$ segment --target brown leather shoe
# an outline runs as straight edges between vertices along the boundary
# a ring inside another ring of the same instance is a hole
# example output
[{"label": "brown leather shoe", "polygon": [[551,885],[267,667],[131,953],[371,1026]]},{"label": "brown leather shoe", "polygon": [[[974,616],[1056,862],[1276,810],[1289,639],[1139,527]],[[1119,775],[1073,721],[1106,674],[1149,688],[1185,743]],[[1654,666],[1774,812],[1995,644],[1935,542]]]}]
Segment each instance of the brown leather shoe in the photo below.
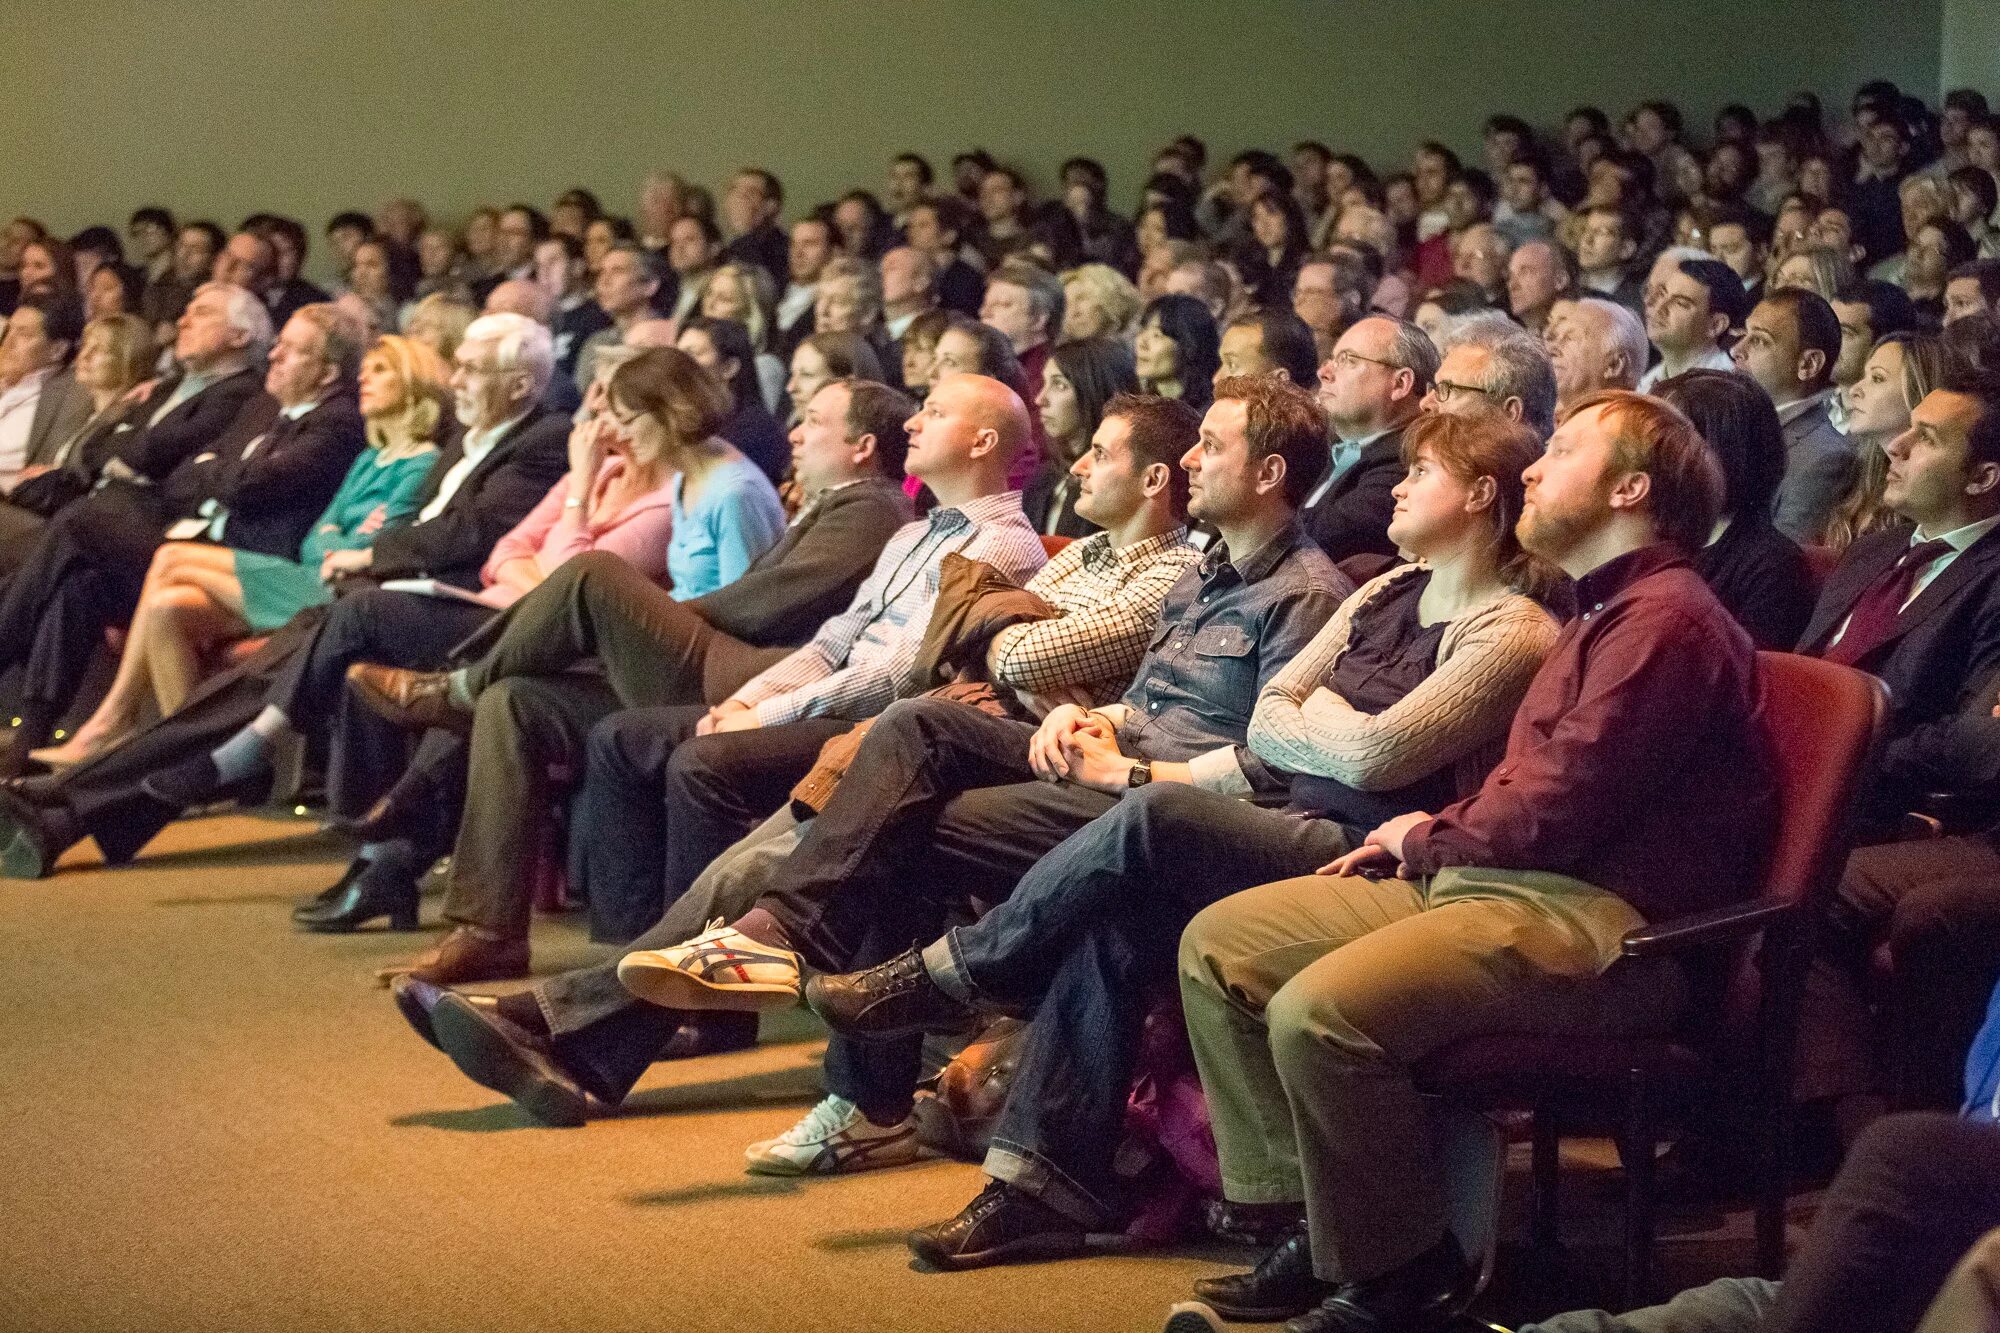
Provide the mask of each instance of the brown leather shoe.
[{"label": "brown leather shoe", "polygon": [[530,975],[530,947],[527,938],[499,938],[473,927],[460,925],[454,928],[437,946],[406,963],[384,968],[376,974],[379,983],[386,986],[400,975],[441,987],[475,982],[523,978]]},{"label": "brown leather shoe", "polygon": [[416,731],[438,728],[469,736],[473,719],[471,713],[462,709],[451,699],[447,673],[414,671],[368,663],[354,663],[345,673],[350,690],[372,711],[401,728]]}]

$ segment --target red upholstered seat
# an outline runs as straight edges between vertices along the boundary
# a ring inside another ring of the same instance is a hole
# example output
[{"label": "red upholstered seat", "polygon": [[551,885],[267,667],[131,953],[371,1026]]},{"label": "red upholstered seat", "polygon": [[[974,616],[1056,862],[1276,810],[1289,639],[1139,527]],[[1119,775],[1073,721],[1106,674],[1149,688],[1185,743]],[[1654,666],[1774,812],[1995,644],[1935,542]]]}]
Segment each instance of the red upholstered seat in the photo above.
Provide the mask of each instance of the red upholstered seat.
[{"label": "red upholstered seat", "polygon": [[1040,539],[1046,555],[1052,558],[1074,540],[1072,537],[1056,535],[1042,535]]},{"label": "red upholstered seat", "polygon": [[1488,1111],[1530,1111],[1534,1122],[1536,1247],[1554,1248],[1558,1136],[1565,1128],[1610,1130],[1618,1137],[1626,1172],[1625,1276],[1629,1306],[1645,1303],[1653,1238],[1652,1159],[1668,1116],[1720,1076],[1719,1047],[1720,1015],[1734,1015],[1751,1035],[1748,1080],[1731,1091],[1755,1107],[1759,1269],[1774,1277],[1782,1267],[1791,1054],[1805,963],[1805,904],[1831,888],[1845,860],[1855,779],[1878,733],[1887,702],[1882,683],[1865,673],[1799,655],[1759,652],[1765,695],[1761,721],[1775,758],[1779,800],[1777,837],[1761,883],[1744,884],[1738,901],[1725,908],[1639,928],[1625,938],[1627,958],[1679,957],[1709,981],[1690,1011],[1709,1020],[1692,1022],[1685,1033],[1638,1039],[1494,1035],[1462,1041],[1435,1053],[1416,1070],[1420,1086],[1449,1100]]}]

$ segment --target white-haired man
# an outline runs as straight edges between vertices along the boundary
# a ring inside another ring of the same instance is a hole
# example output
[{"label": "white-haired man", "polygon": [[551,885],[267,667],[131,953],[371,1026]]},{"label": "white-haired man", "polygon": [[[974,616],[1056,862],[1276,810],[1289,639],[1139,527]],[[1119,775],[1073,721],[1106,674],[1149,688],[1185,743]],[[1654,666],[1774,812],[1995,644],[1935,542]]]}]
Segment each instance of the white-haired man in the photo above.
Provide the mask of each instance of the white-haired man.
[{"label": "white-haired man", "polygon": [[1600,296],[1592,295],[1557,302],[1550,313],[1545,339],[1556,375],[1558,394],[1557,415],[1563,415],[1571,403],[1601,389],[1633,389],[1644,372],[1649,352],[1646,331],[1640,317],[1622,304]]}]

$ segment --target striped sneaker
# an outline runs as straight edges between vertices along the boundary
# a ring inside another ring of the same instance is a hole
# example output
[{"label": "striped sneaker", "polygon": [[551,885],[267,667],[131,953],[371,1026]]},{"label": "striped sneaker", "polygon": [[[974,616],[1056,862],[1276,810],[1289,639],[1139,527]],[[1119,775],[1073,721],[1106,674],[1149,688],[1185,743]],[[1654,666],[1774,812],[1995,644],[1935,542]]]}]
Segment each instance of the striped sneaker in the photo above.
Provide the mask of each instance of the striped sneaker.
[{"label": "striped sneaker", "polygon": [[745,1152],[748,1171],[754,1174],[795,1176],[799,1175],[849,1173],[908,1163],[924,1156],[913,1118],[906,1117],[898,1126],[881,1127],[868,1120],[851,1101],[831,1094],[810,1110],[799,1122],[780,1136],[750,1145]]},{"label": "striped sneaker", "polygon": [[618,964],[617,978],[633,995],[658,1005],[675,1009],[759,1011],[787,1006],[797,1001],[800,990],[800,963],[797,954],[759,943],[717,919],[703,933],[676,946],[627,953]]}]

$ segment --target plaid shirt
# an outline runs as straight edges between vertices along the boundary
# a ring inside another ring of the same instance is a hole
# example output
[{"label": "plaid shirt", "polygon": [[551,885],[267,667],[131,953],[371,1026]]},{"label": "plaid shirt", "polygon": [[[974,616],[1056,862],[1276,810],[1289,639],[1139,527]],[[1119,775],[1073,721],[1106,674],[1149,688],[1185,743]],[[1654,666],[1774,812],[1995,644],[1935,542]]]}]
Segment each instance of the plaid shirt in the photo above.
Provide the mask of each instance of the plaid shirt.
[{"label": "plaid shirt", "polygon": [[988,657],[994,680],[1030,694],[1043,694],[1066,686],[1082,687],[1096,702],[1116,698],[1130,681],[1143,655],[1168,593],[1181,574],[1201,560],[1201,553],[1186,542],[1186,528],[1179,528],[1117,549],[1104,531],[1069,543],[1026,586],[1064,611],[1059,618],[1008,627],[996,636]]},{"label": "plaid shirt", "polygon": [[775,726],[807,717],[868,718],[896,700],[909,675],[939,589],[942,556],[950,551],[990,564],[1013,579],[1024,580],[1048,562],[1040,538],[1022,510],[1020,492],[1010,491],[975,499],[955,508],[938,507],[924,518],[903,526],[892,536],[848,609],[824,623],[811,641],[743,685],[731,698],[755,709],[760,726]]}]

